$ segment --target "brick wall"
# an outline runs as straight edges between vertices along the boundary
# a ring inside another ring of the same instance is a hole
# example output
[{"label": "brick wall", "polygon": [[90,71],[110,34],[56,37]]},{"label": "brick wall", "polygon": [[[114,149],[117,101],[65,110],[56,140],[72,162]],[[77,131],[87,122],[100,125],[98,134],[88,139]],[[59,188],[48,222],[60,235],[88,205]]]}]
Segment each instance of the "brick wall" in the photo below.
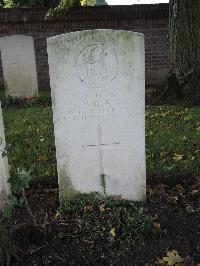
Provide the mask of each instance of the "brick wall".
[{"label": "brick wall", "polygon": [[[99,28],[105,29],[106,28],[130,30],[145,33],[146,64],[146,81],[151,84],[159,85],[165,80],[170,66],[170,62],[167,36],[168,32],[168,4],[159,4],[155,5],[144,5],[122,6],[109,6],[77,8],[69,10],[63,17],[53,17],[45,18],[46,10],[42,8],[22,9],[0,9],[0,37],[19,34],[30,35],[34,37],[39,88],[42,89],[49,88],[49,75],[47,59],[46,42],[46,38],[66,32],[90,29]],[[0,63],[0,86],[3,86],[3,80],[2,67]]]}]

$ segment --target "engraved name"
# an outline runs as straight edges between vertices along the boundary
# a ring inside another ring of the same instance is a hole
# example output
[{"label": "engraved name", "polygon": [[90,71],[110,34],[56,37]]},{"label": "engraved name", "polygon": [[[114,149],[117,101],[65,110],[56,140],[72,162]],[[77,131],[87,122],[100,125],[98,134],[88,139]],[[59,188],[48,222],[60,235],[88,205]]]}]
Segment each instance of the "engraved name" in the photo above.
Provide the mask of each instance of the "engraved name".
[{"label": "engraved name", "polygon": [[79,103],[75,103],[70,110],[67,111],[67,119],[72,120],[98,120],[106,118],[116,118],[120,117],[124,119],[133,118],[134,118],[135,115],[131,109],[124,101],[119,95],[102,96],[102,95],[98,93],[98,95],[96,92],[95,96],[91,97],[91,96],[86,98],[83,102]]}]

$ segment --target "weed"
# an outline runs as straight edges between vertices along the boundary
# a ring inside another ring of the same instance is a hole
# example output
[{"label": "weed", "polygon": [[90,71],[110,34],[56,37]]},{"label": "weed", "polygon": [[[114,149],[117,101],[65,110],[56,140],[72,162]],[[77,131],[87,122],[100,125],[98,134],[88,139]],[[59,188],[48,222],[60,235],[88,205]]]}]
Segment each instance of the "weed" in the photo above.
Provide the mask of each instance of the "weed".
[{"label": "weed", "polygon": [[[0,214],[0,264],[3,265],[6,262],[8,266],[9,264],[11,256],[14,254],[14,246],[12,243],[12,225],[9,225],[8,222],[12,215],[13,210],[16,205],[20,205],[24,200],[27,203],[26,197],[24,192],[26,188],[28,188],[31,178],[30,171],[26,171],[25,169],[16,168],[13,166],[14,171],[15,169],[15,174],[9,178],[8,182],[9,182],[11,186],[11,191],[14,193],[9,196],[7,201],[3,207],[3,208]],[[9,152],[9,148],[8,150],[6,146],[6,150],[0,151],[2,157],[6,157]],[[15,196],[20,194],[21,192],[21,196]],[[28,204],[26,204],[28,209]]]},{"label": "weed", "polygon": [[135,239],[143,238],[149,233],[153,230],[153,225],[150,217],[145,214],[142,204],[140,203],[123,200],[118,197],[104,197],[97,193],[91,193],[89,194],[78,194],[69,200],[68,199],[62,207],[61,212],[64,218],[68,217],[68,219],[72,216],[76,216],[79,220],[81,224],[81,228],[79,233],[90,236],[92,238],[97,238],[102,237],[109,238],[113,236],[110,232],[115,232],[114,237],[123,237],[131,236]]}]

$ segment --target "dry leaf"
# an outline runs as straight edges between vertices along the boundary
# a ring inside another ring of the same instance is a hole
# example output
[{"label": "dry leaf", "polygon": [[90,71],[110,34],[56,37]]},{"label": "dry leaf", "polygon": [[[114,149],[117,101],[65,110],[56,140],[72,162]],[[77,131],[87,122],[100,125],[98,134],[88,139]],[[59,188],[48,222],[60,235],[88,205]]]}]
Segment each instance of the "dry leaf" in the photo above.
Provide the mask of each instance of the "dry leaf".
[{"label": "dry leaf", "polygon": [[156,264],[161,265],[166,265],[166,264],[163,260],[158,257],[157,256],[157,260]]},{"label": "dry leaf", "polygon": [[170,196],[168,202],[174,205],[177,204],[178,200],[178,197],[176,196],[172,196],[171,198]]},{"label": "dry leaf", "polygon": [[115,228],[112,228],[110,231],[110,235],[114,238],[116,236],[116,232]]},{"label": "dry leaf", "polygon": [[93,211],[93,206],[91,205],[88,205],[84,206],[84,211]]},{"label": "dry leaf", "polygon": [[199,192],[197,191],[199,190],[194,190],[190,193],[193,195]]},{"label": "dry leaf", "polygon": [[100,207],[100,212],[104,212],[106,209],[105,208],[105,204],[101,204]]},{"label": "dry leaf", "polygon": [[156,230],[160,230],[161,228],[161,227],[160,223],[154,223],[154,227]]},{"label": "dry leaf", "polygon": [[173,160],[178,161],[182,160],[183,159],[183,155],[181,154],[175,153],[173,159]]},{"label": "dry leaf", "polygon": [[179,256],[177,251],[176,250],[172,250],[172,251],[167,252],[167,257],[163,257],[163,261],[164,261],[168,264],[166,265],[173,266],[174,266],[178,264],[178,265],[184,261],[184,259]]},{"label": "dry leaf", "polygon": [[188,213],[194,213],[194,208],[193,210],[192,206],[188,205],[185,209]]},{"label": "dry leaf", "polygon": [[61,214],[59,212],[58,210],[54,216],[54,220],[59,220],[61,216]]}]

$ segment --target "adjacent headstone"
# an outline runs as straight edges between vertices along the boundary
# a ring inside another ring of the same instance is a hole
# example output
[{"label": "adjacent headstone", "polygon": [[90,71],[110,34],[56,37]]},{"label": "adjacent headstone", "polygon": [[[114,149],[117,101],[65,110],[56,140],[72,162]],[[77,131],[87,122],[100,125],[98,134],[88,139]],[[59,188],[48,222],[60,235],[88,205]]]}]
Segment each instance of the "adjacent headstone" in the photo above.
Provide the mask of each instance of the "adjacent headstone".
[{"label": "adjacent headstone", "polygon": [[4,81],[6,95],[13,96],[11,97],[26,98],[33,97],[38,95],[38,86],[37,79],[36,64],[33,37],[29,36],[18,35],[9,36],[0,38],[0,46],[2,62]]},{"label": "adjacent headstone", "polygon": [[1,102],[0,104],[0,209],[2,208],[7,198],[10,193],[10,187],[7,181],[8,181],[9,175],[8,164],[8,160],[6,156],[2,156],[5,151],[5,145],[6,147],[5,141],[4,128],[2,115],[1,106]]},{"label": "adjacent headstone", "polygon": [[107,195],[121,195],[124,199],[137,200],[143,200],[145,196],[145,187],[146,181],[145,172],[145,98],[144,65],[144,34],[115,30],[94,30],[69,33],[47,39],[52,97],[54,127],[57,157],[57,165],[61,200],[75,192],[89,192],[106,190]]}]

